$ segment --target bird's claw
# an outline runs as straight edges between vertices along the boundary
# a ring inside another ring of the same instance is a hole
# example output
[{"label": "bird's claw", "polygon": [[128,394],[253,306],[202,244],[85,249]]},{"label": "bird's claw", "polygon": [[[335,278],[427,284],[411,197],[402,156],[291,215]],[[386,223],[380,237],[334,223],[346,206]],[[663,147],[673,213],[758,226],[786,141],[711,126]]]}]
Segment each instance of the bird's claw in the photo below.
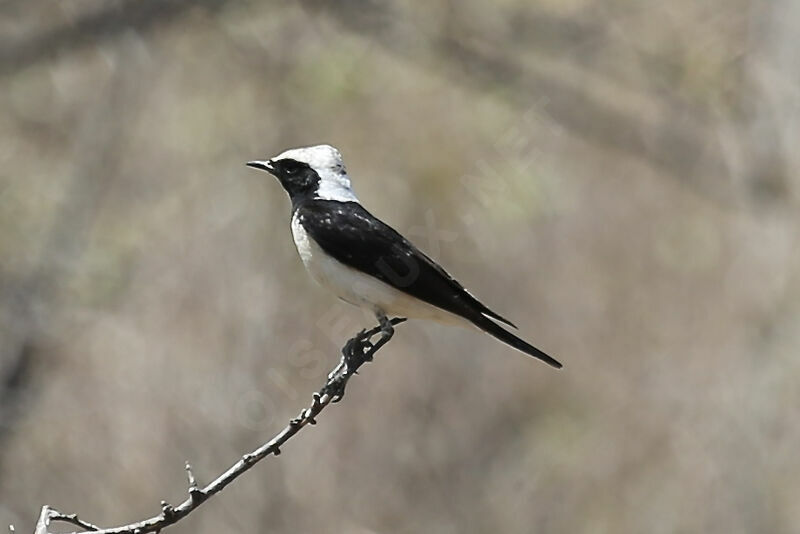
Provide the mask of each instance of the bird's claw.
[{"label": "bird's claw", "polygon": [[[329,384],[325,387],[325,393],[331,396],[331,403],[338,403],[343,399],[346,381],[348,376],[357,373],[357,369],[364,363],[373,361],[373,354],[393,336],[393,325],[406,321],[405,317],[387,320],[382,326],[380,332],[368,331],[364,329],[347,341],[342,349],[342,360],[337,368],[328,375]],[[382,337],[374,344],[368,336],[370,332],[374,335],[380,333]]]},{"label": "bird's claw", "polygon": [[366,332],[362,330],[360,334],[349,340],[345,345],[342,352],[344,358],[349,367],[353,367],[353,363],[357,362],[370,361],[372,358],[371,353],[374,346],[372,342],[363,337]]}]

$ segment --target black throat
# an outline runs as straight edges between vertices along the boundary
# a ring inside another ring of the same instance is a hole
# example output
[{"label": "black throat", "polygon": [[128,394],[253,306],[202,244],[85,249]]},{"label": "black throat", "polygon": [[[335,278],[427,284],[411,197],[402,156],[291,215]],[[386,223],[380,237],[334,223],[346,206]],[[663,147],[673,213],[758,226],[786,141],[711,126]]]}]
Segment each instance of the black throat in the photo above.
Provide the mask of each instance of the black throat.
[{"label": "black throat", "polygon": [[272,168],[270,171],[279,181],[289,196],[293,206],[294,207],[308,199],[312,199],[318,190],[320,178],[317,172],[306,163],[290,159],[286,159],[271,162]]}]

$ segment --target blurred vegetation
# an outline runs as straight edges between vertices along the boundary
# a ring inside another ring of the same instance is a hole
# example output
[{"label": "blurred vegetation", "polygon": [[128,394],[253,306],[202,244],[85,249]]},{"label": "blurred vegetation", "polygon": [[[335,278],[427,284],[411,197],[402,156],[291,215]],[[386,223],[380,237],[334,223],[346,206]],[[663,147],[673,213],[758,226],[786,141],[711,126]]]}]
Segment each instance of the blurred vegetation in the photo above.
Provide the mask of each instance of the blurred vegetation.
[{"label": "blurred vegetation", "polygon": [[155,0],[7,0],[0,5],[0,522],[29,532],[44,502],[107,526],[154,514],[160,498],[176,501],[184,495],[183,462],[190,459],[200,480],[219,472],[294,415],[335,362],[342,342],[368,319],[309,284],[288,234],[288,204],[278,185],[242,165],[290,147],[328,142],[341,148],[361,200],[444,264],[488,304],[521,325],[523,335],[567,364],[559,374],[473,332],[411,322],[351,386],[344,403],[282,455],[241,480],[174,532],[670,532],[791,533],[800,525],[800,462],[796,453],[800,333],[799,227],[800,147],[800,4],[792,0],[688,2],[558,0],[482,2],[275,2]]}]

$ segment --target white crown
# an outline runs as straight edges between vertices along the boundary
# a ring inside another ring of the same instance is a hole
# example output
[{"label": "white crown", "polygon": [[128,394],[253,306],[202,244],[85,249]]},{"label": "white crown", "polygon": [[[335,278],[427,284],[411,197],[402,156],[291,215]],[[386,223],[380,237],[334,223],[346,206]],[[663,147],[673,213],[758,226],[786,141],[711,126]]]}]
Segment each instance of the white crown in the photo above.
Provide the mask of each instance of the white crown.
[{"label": "white crown", "polygon": [[340,153],[335,147],[328,145],[317,145],[308,147],[296,148],[285,151],[271,160],[276,161],[290,159],[308,164],[319,175],[320,181],[316,195],[319,199],[342,201],[343,202],[350,201],[359,202],[351,188],[350,180],[348,176]]}]

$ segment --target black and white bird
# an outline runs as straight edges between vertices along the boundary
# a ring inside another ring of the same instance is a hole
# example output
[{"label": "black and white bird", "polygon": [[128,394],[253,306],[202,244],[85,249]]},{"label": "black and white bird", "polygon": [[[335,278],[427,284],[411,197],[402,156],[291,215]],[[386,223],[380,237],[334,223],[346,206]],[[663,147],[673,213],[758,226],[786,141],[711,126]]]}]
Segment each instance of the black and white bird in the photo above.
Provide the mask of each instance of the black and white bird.
[{"label": "black and white bird", "polygon": [[362,206],[354,193],[339,151],[328,144],[288,150],[268,160],[247,162],[248,166],[269,172],[277,178],[288,194],[292,203],[291,229],[298,252],[307,270],[316,281],[344,301],[373,312],[381,325],[384,343],[393,335],[393,328],[387,316],[426,319],[451,324],[473,325],[516,349],[541,360],[556,368],[563,367],[558,361],[503,328],[500,323],[516,329],[515,325],[480,302],[440,266],[395,230],[371,214]]}]

